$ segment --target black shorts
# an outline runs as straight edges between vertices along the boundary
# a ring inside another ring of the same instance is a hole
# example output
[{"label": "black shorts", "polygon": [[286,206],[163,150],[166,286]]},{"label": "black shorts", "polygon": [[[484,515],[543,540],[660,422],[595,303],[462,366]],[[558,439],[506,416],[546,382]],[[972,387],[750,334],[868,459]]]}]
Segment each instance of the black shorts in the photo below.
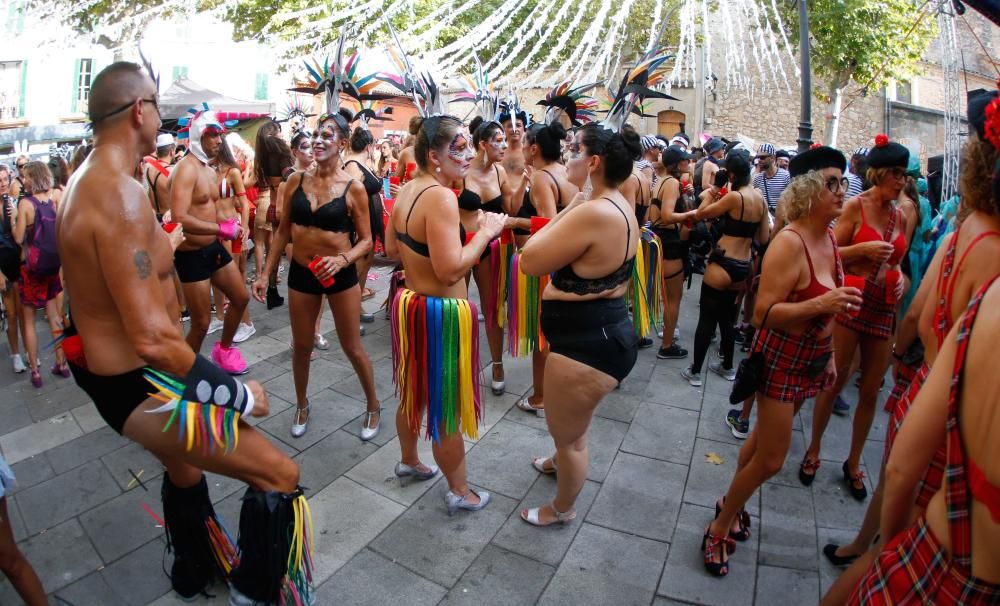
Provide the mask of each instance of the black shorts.
[{"label": "black shorts", "polygon": [[199,282],[210,279],[215,272],[232,262],[232,256],[217,239],[207,246],[193,251],[174,251],[174,264],[179,278],[182,283],[188,283]]},{"label": "black shorts", "polygon": [[541,329],[549,343],[551,351],[587,365],[612,377],[620,383],[630,372],[634,366],[638,356],[638,337],[628,314],[624,298],[616,298],[574,302],[543,300],[541,308]]},{"label": "black shorts", "polygon": [[288,282],[288,289],[312,295],[330,295],[342,292],[359,284],[359,280],[355,263],[351,264],[334,274],[334,283],[328,287],[324,287],[309,268],[291,260],[289,265]]},{"label": "black shorts", "polygon": [[91,398],[101,416],[116,433],[122,434],[124,426],[130,414],[156,390],[144,379],[145,367],[141,367],[129,372],[112,376],[97,375],[82,367],[68,361],[68,365],[78,386]]}]

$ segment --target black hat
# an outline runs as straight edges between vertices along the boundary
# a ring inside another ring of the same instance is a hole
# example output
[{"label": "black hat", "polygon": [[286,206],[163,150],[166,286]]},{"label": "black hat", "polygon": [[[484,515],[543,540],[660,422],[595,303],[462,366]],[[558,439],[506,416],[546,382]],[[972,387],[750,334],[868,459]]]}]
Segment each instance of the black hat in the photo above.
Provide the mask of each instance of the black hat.
[{"label": "black hat", "polygon": [[908,148],[896,142],[890,142],[887,135],[880,134],[875,137],[875,146],[870,149],[867,156],[868,166],[875,169],[896,167],[904,169],[907,169],[910,155]]},{"label": "black hat", "polygon": [[992,100],[997,97],[999,91],[995,90],[978,89],[968,92],[967,101],[967,118],[969,123],[975,130],[980,140],[985,140],[986,109]]},{"label": "black hat", "polygon": [[670,145],[662,152],[661,159],[663,166],[670,166],[685,160],[690,160],[694,157],[676,145]]},{"label": "black hat", "polygon": [[706,142],[703,147],[706,153],[711,154],[724,149],[725,145],[721,139],[714,137]]},{"label": "black hat", "polygon": [[790,158],[791,156],[787,150],[784,149],[780,149],[776,151],[776,158]]},{"label": "black hat", "polygon": [[846,159],[842,152],[829,146],[821,146],[798,154],[790,160],[788,171],[792,178],[805,174],[813,170],[817,171],[827,168],[838,168],[843,172],[846,168]]}]

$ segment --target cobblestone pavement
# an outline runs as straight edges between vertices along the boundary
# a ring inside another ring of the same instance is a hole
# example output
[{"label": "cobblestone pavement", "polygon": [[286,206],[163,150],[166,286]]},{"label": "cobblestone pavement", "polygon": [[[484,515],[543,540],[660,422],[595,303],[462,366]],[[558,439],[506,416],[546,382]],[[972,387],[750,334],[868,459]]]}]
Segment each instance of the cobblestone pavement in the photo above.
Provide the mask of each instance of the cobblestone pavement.
[{"label": "cobblestone pavement", "polygon": [[[252,368],[249,377],[263,382],[271,396],[271,416],[254,422],[299,463],[312,508],[317,542],[314,556],[317,604],[727,604],[814,604],[838,573],[819,553],[825,542],[850,538],[865,509],[848,495],[839,472],[850,443],[850,418],[833,417],[824,443],[823,466],[811,488],[804,488],[795,477],[811,421],[811,402],[798,417],[786,466],[749,503],[754,536],[733,555],[728,578],[711,579],[701,565],[700,538],[732,476],[740,444],[724,423],[731,383],[706,372],[704,388],[692,388],[678,375],[685,362],[656,360],[656,347],[642,350],[633,373],[599,407],[589,432],[590,469],[575,521],[562,528],[533,529],[519,519],[520,508],[542,504],[554,496],[555,478],[534,472],[530,457],[553,451],[544,420],[516,409],[513,403],[531,387],[530,360],[506,360],[507,393],[496,398],[485,388],[486,420],[479,440],[466,442],[470,483],[493,493],[495,499],[483,512],[448,517],[443,504],[444,480],[402,485],[391,471],[400,454],[392,414],[395,407],[388,322],[380,311],[362,339],[374,366],[378,392],[386,409],[382,431],[370,444],[359,441],[363,392],[337,342],[329,312],[323,323],[333,346],[312,364],[309,390],[314,407],[308,434],[297,440],[289,435],[293,398],[287,306],[267,312],[261,304],[251,303],[257,334],[241,348]],[[43,389],[33,389],[26,374],[14,375],[5,364],[0,370],[0,449],[16,471],[19,487],[8,500],[16,540],[40,575],[54,605],[179,604],[162,569],[167,561],[163,532],[147,509],[161,516],[159,491],[162,469],[154,457],[110,430],[74,382],[46,375]],[[209,474],[210,493],[229,529],[237,529],[241,483]],[[690,348],[698,311],[697,280],[682,304],[681,341]],[[866,482],[876,482],[883,443],[870,440],[865,449]],[[0,605],[21,604],[9,583],[0,575]],[[382,293],[388,284],[386,267],[376,267],[373,286]],[[879,408],[871,436],[883,437],[887,417]],[[225,604],[226,587],[214,587],[215,599],[196,603]],[[428,444],[422,443],[423,460],[431,461]],[[851,403],[857,398],[852,385],[845,395]],[[382,296],[364,304],[375,311]],[[132,481],[130,470],[141,477],[144,487]],[[51,366],[51,351],[41,363]]]}]

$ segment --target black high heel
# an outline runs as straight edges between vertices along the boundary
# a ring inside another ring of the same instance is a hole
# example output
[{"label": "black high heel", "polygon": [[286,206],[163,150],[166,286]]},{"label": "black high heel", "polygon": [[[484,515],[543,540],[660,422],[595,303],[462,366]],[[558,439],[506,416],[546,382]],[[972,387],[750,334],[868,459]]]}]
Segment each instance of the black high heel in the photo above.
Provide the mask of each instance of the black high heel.
[{"label": "black high heel", "polygon": [[[730,529],[728,536],[736,541],[743,542],[748,541],[751,535],[750,531],[751,523],[750,517],[745,508],[741,508],[737,515],[736,519],[739,525],[739,531],[734,532]],[[722,506],[718,501],[715,507],[716,511],[715,516],[716,520],[721,514]],[[722,503],[723,505],[726,499],[723,496]],[[735,551],[735,545],[732,550]]]},{"label": "black high heel", "polygon": [[[798,477],[803,485],[809,487],[813,482],[817,472],[820,467],[820,462],[818,459],[813,461],[808,458],[807,454],[801,462],[798,473]],[[810,471],[813,473],[806,473],[806,471]]]},{"label": "black high heel", "polygon": [[840,567],[846,567],[852,564],[856,560],[858,556],[838,556],[836,552],[839,546],[835,544],[828,544],[824,546],[823,551],[824,556],[835,566]]},{"label": "black high heel", "polygon": [[[725,576],[729,573],[728,561],[728,557],[735,549],[735,541],[731,538],[727,536],[723,537],[718,537],[712,534],[709,526],[705,532],[701,546],[703,553],[705,569],[714,576],[719,577]],[[716,548],[722,546],[722,557],[726,559],[721,562],[714,562],[712,561],[716,552]]]}]

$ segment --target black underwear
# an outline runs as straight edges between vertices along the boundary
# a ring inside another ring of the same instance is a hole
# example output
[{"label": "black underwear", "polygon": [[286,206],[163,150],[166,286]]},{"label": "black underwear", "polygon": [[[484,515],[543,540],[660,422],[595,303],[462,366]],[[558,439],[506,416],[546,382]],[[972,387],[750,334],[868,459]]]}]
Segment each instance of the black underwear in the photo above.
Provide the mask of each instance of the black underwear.
[{"label": "black underwear", "polygon": [[145,366],[122,374],[109,376],[97,375],[82,367],[68,361],[68,365],[78,386],[91,398],[101,416],[116,433],[122,434],[124,426],[130,414],[156,390],[144,377]]},{"label": "black underwear", "polygon": [[222,244],[216,240],[205,247],[191,251],[174,251],[174,264],[179,278],[182,283],[188,283],[199,282],[210,279],[215,272],[232,262],[232,257]]},{"label": "black underwear", "polygon": [[542,300],[541,328],[550,345],[551,352],[559,354],[589,366],[612,377],[620,383],[631,371],[636,361],[638,352],[638,339],[633,325],[628,316],[624,298],[582,301],[562,301]]}]

